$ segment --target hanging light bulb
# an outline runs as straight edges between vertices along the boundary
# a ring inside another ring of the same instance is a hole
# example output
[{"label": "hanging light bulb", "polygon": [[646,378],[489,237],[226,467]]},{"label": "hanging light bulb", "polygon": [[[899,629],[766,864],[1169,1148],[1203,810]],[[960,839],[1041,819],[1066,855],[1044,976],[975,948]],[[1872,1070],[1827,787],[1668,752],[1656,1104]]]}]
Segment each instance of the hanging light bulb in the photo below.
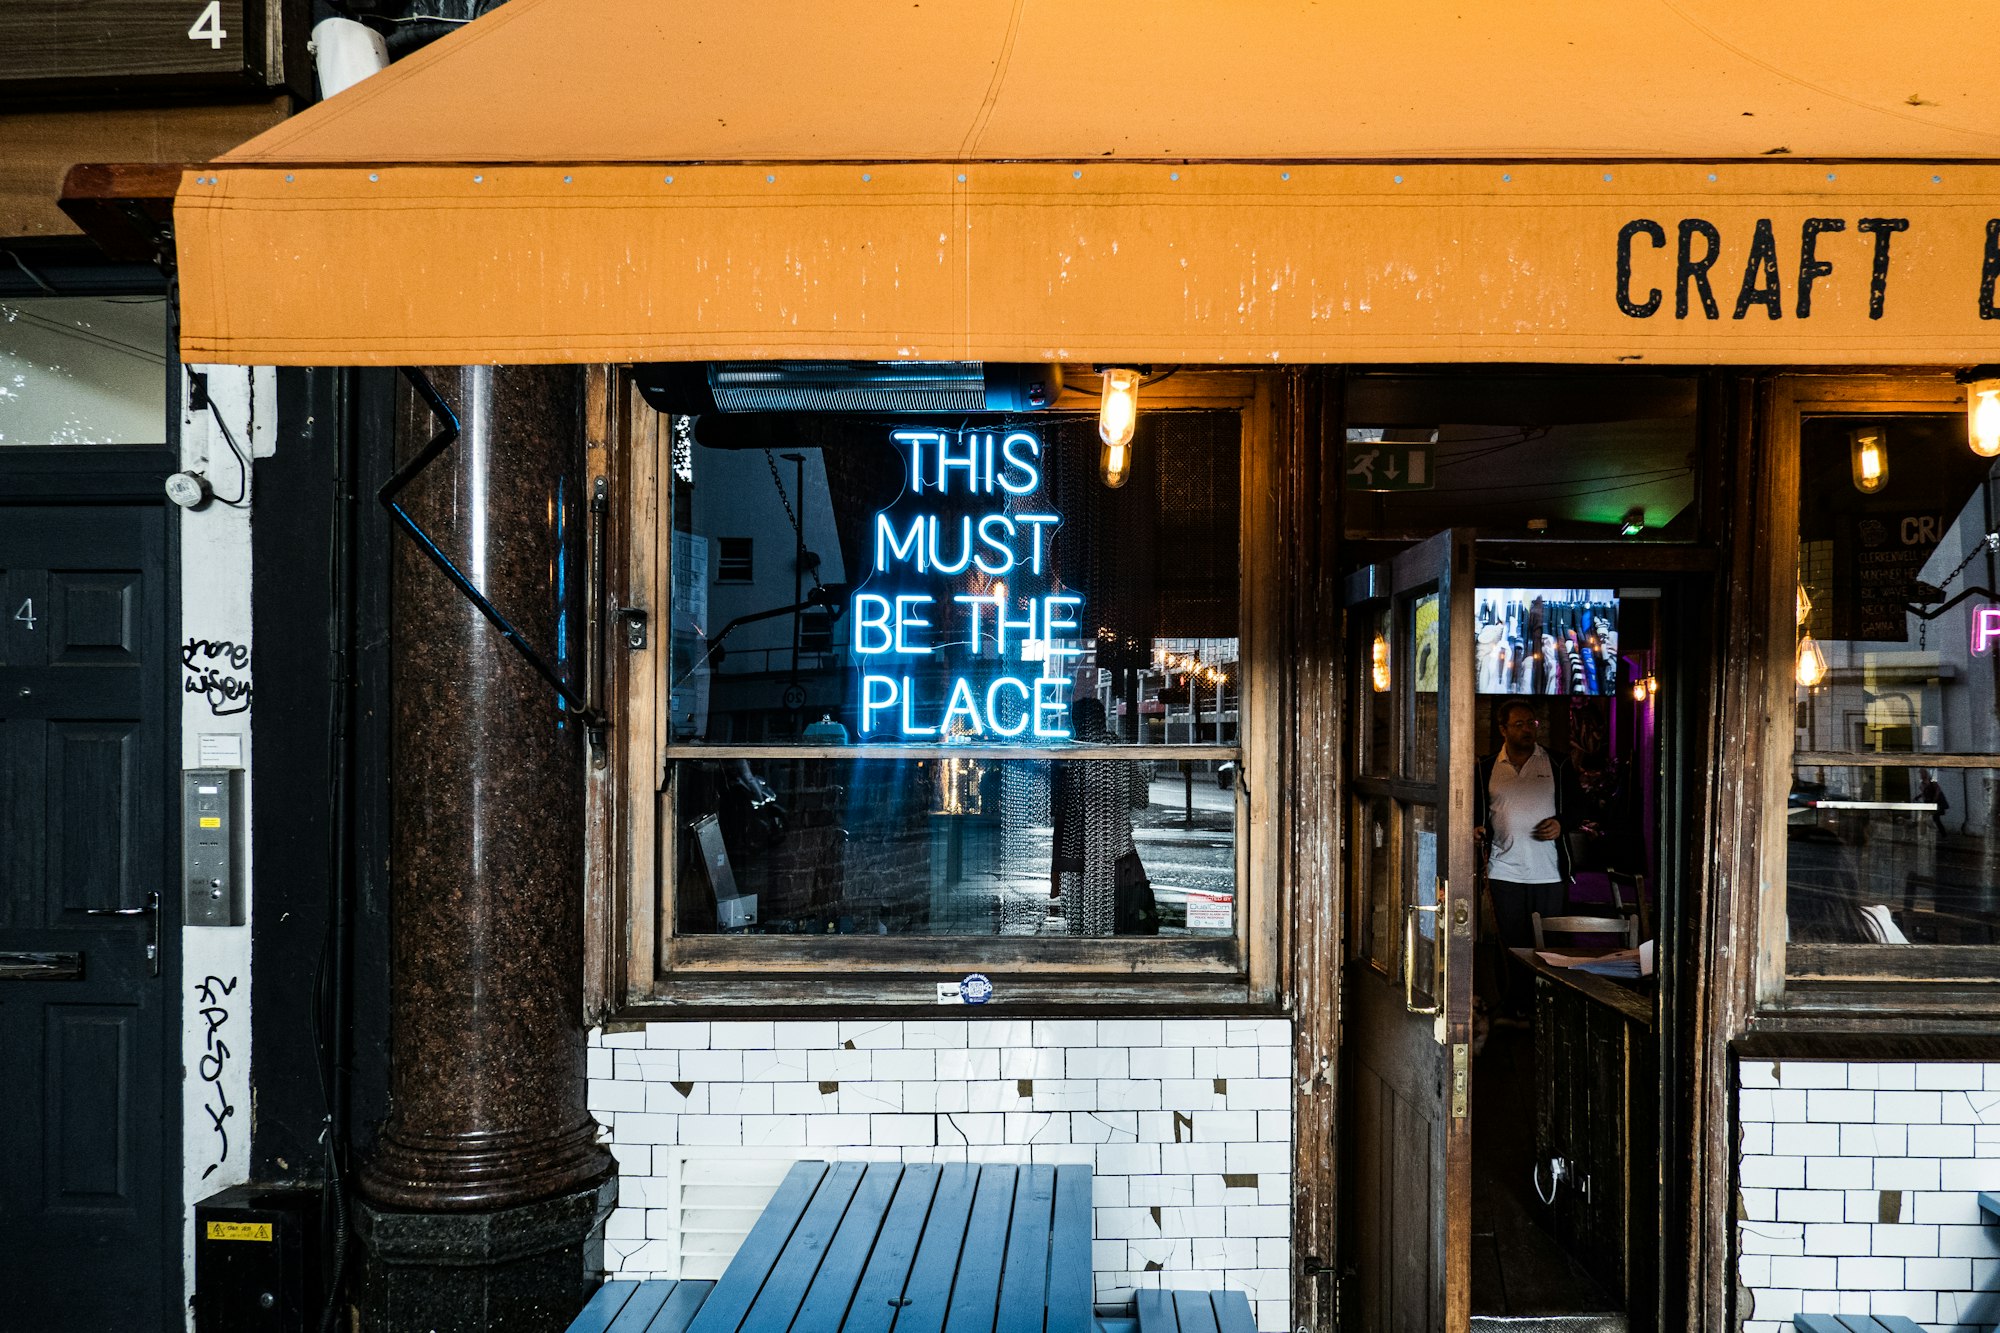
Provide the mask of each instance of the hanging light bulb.
[{"label": "hanging light bulb", "polygon": [[1882,490],[1886,484],[1889,470],[1885,433],[1880,427],[1871,426],[1854,430],[1849,433],[1853,484],[1858,492],[1872,494]]},{"label": "hanging light bulb", "polygon": [[1372,648],[1371,681],[1373,692],[1382,693],[1389,691],[1391,682],[1390,673],[1389,646],[1385,637],[1379,633],[1374,637]]},{"label": "hanging light bulb", "polygon": [[1801,626],[1806,623],[1810,615],[1813,604],[1802,583],[1797,586],[1796,601],[1796,624]]},{"label": "hanging light bulb", "polygon": [[1968,440],[1973,452],[1984,457],[2000,456],[2000,366],[1981,366],[1962,376],[1967,388]]},{"label": "hanging light bulb", "polygon": [[1636,703],[1644,703],[1649,696],[1648,683],[1645,678],[1636,678],[1631,685],[1631,698]]},{"label": "hanging light bulb", "polygon": [[1801,636],[1798,644],[1795,675],[1799,684],[1809,689],[1816,687],[1826,678],[1828,668],[1825,656],[1813,636],[1808,632]]},{"label": "hanging light bulb", "polygon": [[1102,392],[1100,407],[1099,432],[1103,446],[1100,461],[1102,479],[1109,488],[1121,488],[1129,476],[1132,464],[1132,442],[1136,426],[1137,402],[1141,376],[1138,370],[1129,368],[1106,368],[1101,372]]}]

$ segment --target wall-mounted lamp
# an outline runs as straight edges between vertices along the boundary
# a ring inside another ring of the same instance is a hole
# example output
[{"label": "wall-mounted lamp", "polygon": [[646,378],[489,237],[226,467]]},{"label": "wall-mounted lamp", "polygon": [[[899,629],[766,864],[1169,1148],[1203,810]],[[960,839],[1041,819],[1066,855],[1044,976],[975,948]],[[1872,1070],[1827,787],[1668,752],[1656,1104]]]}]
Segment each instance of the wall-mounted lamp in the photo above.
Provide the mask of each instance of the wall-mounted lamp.
[{"label": "wall-mounted lamp", "polygon": [[1852,477],[1855,489],[1864,494],[1873,494],[1882,490],[1886,484],[1889,472],[1885,432],[1880,426],[1868,426],[1849,431]]},{"label": "wall-mounted lamp", "polygon": [[1982,365],[1962,373],[1958,378],[1967,389],[1968,441],[1974,453],[1984,457],[2000,456],[2000,365]]},{"label": "wall-mounted lamp", "polygon": [[1656,696],[1658,689],[1657,679],[1650,675],[1634,679],[1631,685],[1631,698],[1636,703],[1645,703]]},{"label": "wall-mounted lamp", "polygon": [[1645,529],[1645,513],[1643,507],[1634,507],[1626,512],[1621,521],[1620,528],[1621,535],[1627,537],[1636,536]]},{"label": "wall-mounted lamp", "polygon": [[1102,387],[1100,407],[1099,432],[1103,447],[1100,460],[1102,479],[1109,488],[1122,488],[1130,474],[1132,463],[1132,442],[1136,427],[1137,403],[1142,374],[1137,369],[1112,367],[1101,370]]},{"label": "wall-mounted lamp", "polygon": [[1802,634],[1798,644],[1795,671],[1796,682],[1809,689],[1817,686],[1826,678],[1828,666],[1824,655],[1813,636],[1808,632]]},{"label": "wall-mounted lamp", "polygon": [[1389,645],[1384,635],[1379,633],[1373,638],[1372,648],[1371,681],[1373,692],[1382,693],[1389,691],[1391,682],[1390,668]]}]

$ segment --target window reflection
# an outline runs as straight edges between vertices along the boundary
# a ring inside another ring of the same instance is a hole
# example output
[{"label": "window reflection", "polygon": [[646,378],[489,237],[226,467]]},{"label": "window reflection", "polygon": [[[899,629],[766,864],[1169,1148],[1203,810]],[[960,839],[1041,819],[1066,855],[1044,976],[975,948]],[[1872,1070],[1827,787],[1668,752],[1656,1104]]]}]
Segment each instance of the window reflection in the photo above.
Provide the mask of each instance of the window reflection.
[{"label": "window reflection", "polygon": [[117,444],[159,444],[165,441],[166,300],[159,296],[11,298],[0,302],[0,447]]},{"label": "window reflection", "polygon": [[976,755],[922,759],[811,759],[686,761],[676,765],[675,816],[683,836],[677,899],[681,933],[973,936],[1151,935],[1229,937],[1234,932],[1236,823],[1232,764],[1208,761],[1015,759]]},{"label": "window reflection", "polygon": [[[2000,754],[2000,660],[1979,633],[2000,600],[1992,461],[1970,452],[1962,413],[1808,419],[1801,427],[1800,562],[1796,603],[1800,665],[1795,674],[1795,766],[1786,810],[1790,939],[1803,943],[1904,944],[1992,944],[2000,921],[2000,790],[1983,758]],[[1865,440],[1883,455],[1870,476],[1855,471],[1857,440]]]}]

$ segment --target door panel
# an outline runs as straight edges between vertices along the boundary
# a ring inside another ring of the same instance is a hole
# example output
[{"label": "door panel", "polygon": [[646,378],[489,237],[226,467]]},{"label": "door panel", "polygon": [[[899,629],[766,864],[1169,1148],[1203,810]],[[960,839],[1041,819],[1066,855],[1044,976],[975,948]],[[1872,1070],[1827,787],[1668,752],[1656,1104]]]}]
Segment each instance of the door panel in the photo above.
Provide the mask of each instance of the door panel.
[{"label": "door panel", "polygon": [[[167,820],[173,674],[166,634],[166,525],[163,505],[0,506],[0,812],[7,854],[0,858],[0,1045],[7,1072],[0,1085],[0,1271],[9,1328],[152,1328],[173,1317],[179,1290],[178,1158],[167,1097],[173,1004],[164,979],[174,959],[147,955],[154,940],[171,943],[175,921],[155,921],[152,894],[169,913],[175,909]],[[24,954],[76,959],[57,974]]]},{"label": "door panel", "polygon": [[1471,821],[1473,665],[1466,657],[1472,643],[1471,534],[1452,530],[1349,580],[1346,674],[1358,736],[1349,753],[1349,886],[1358,926],[1344,1000],[1350,1096],[1346,1154],[1350,1175],[1347,1265],[1355,1276],[1351,1323],[1372,1333],[1432,1333],[1469,1327],[1469,1062],[1473,880]]}]

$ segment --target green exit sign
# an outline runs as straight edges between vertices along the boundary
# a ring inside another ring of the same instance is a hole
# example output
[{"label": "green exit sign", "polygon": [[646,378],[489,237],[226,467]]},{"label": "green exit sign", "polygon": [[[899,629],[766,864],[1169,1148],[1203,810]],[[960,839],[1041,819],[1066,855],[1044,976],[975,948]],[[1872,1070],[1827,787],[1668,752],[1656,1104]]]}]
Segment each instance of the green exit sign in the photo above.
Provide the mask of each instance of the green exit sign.
[{"label": "green exit sign", "polygon": [[1375,442],[1351,443],[1346,445],[1345,472],[1348,489],[1368,491],[1399,491],[1432,489],[1434,485],[1431,451],[1433,446],[1427,442]]}]

